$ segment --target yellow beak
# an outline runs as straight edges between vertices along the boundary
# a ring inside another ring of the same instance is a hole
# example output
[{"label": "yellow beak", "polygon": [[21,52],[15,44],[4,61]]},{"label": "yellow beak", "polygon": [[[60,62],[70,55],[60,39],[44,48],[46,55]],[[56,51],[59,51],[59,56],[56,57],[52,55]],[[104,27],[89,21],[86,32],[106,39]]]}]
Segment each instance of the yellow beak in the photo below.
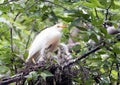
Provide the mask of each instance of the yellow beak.
[{"label": "yellow beak", "polygon": [[63,25],[59,27],[63,28],[66,28],[68,26]]}]

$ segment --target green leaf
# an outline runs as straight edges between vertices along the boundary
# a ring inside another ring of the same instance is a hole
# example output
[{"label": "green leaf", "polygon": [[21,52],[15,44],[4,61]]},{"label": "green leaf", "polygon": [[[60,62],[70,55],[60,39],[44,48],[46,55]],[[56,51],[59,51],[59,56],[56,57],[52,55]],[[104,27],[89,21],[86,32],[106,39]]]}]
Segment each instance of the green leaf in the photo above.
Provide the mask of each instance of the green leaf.
[{"label": "green leaf", "polygon": [[40,77],[41,75],[43,79],[46,80],[46,78],[50,76],[55,76],[53,74],[48,71],[43,71],[45,72],[41,72],[40,75]]},{"label": "green leaf", "polygon": [[99,1],[100,0],[91,0],[89,1],[95,5],[100,6],[102,7],[102,6]]},{"label": "green leaf", "polygon": [[111,73],[113,78],[116,79],[117,79],[118,75],[118,72],[116,70],[112,70],[112,72]]},{"label": "green leaf", "polygon": [[107,30],[104,28],[99,29],[102,31],[100,32],[106,35],[108,35]]},{"label": "green leaf", "polygon": [[120,48],[115,46],[113,49],[114,52],[118,54],[120,54]]},{"label": "green leaf", "polygon": [[30,74],[24,77],[27,78],[28,82],[30,80],[36,80],[38,76],[37,72],[35,71],[33,71],[29,73]]},{"label": "green leaf", "polygon": [[120,1],[116,1],[114,0],[115,8],[117,8],[115,9],[120,8]]},{"label": "green leaf", "polygon": [[58,16],[58,17],[67,22],[69,22],[73,21],[74,18],[70,17],[68,17]]},{"label": "green leaf", "polygon": [[99,70],[103,73],[105,73],[105,72],[104,68],[102,68]]},{"label": "green leaf", "polygon": [[80,5],[84,2],[80,1],[77,1],[79,2],[73,3],[74,8],[75,7]]},{"label": "green leaf", "polygon": [[91,33],[90,37],[89,35],[90,39],[91,39],[95,41],[95,42],[99,42],[98,41],[97,37],[95,33]]},{"label": "green leaf", "polygon": [[73,20],[69,26],[69,28],[76,26],[78,26],[80,21],[79,17],[78,19]]},{"label": "green leaf", "polygon": [[90,0],[90,2],[86,2],[82,4],[84,5],[91,8],[96,8],[98,6],[102,7],[102,6],[99,2],[98,0]]}]

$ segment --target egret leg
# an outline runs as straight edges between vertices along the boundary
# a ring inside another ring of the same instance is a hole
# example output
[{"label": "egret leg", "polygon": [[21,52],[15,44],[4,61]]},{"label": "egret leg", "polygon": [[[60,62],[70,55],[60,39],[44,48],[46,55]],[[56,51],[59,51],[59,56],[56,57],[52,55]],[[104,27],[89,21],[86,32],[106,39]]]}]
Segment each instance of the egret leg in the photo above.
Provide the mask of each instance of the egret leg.
[{"label": "egret leg", "polygon": [[32,58],[32,61],[35,65],[36,63],[36,62],[34,58]]},{"label": "egret leg", "polygon": [[42,62],[44,61],[46,57],[45,54],[45,48],[44,48],[42,49],[41,49],[39,58],[37,63]]}]

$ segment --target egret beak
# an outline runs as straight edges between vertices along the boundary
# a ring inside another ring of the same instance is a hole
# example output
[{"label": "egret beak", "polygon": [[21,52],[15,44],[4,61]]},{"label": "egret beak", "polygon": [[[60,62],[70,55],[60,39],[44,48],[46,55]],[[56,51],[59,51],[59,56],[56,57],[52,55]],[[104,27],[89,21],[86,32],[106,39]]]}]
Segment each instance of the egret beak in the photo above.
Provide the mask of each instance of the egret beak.
[{"label": "egret beak", "polygon": [[63,28],[66,28],[68,26],[63,25],[59,27]]}]

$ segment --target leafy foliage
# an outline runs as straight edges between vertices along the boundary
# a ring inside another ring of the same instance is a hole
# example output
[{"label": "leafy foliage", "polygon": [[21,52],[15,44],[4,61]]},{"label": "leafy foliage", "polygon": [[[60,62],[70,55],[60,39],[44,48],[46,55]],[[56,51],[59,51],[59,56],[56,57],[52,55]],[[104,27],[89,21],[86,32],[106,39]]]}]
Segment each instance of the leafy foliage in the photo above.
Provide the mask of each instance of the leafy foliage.
[{"label": "leafy foliage", "polygon": [[[119,29],[118,23],[119,25],[120,21],[120,1],[118,0],[0,0],[0,75],[1,79],[2,78],[7,76],[16,74],[19,69],[24,67],[23,63],[26,58],[28,54],[27,50],[28,50],[30,44],[34,38],[35,35],[37,34],[46,27],[53,25],[59,21],[61,21],[68,25],[68,29],[64,30],[63,37],[61,41],[68,44],[70,38],[74,42],[80,42],[80,46],[77,46],[70,49],[71,51],[72,49],[72,54],[75,58],[80,55],[85,53],[87,51],[93,47],[92,44],[88,45],[88,41],[91,39],[95,41],[95,43],[99,43],[102,42],[98,39],[98,35],[99,36],[107,43],[104,48],[103,48],[98,52],[92,54],[85,59],[82,60],[76,65],[81,66],[81,73],[80,73],[74,78],[73,79],[73,84],[76,85],[76,84],[91,85],[97,83],[102,84],[106,83],[107,84],[111,83],[111,84],[115,83],[120,84],[120,50],[120,42],[116,42],[115,44],[109,43],[116,40],[114,35],[109,35],[102,25],[106,20],[111,21],[115,27]],[[44,79],[48,76],[52,76],[52,74],[42,71],[41,75]],[[72,30],[75,30],[76,27],[79,31],[74,33],[76,34],[72,36]],[[89,71],[86,75],[86,70]],[[33,73],[37,75],[35,72]]]}]

